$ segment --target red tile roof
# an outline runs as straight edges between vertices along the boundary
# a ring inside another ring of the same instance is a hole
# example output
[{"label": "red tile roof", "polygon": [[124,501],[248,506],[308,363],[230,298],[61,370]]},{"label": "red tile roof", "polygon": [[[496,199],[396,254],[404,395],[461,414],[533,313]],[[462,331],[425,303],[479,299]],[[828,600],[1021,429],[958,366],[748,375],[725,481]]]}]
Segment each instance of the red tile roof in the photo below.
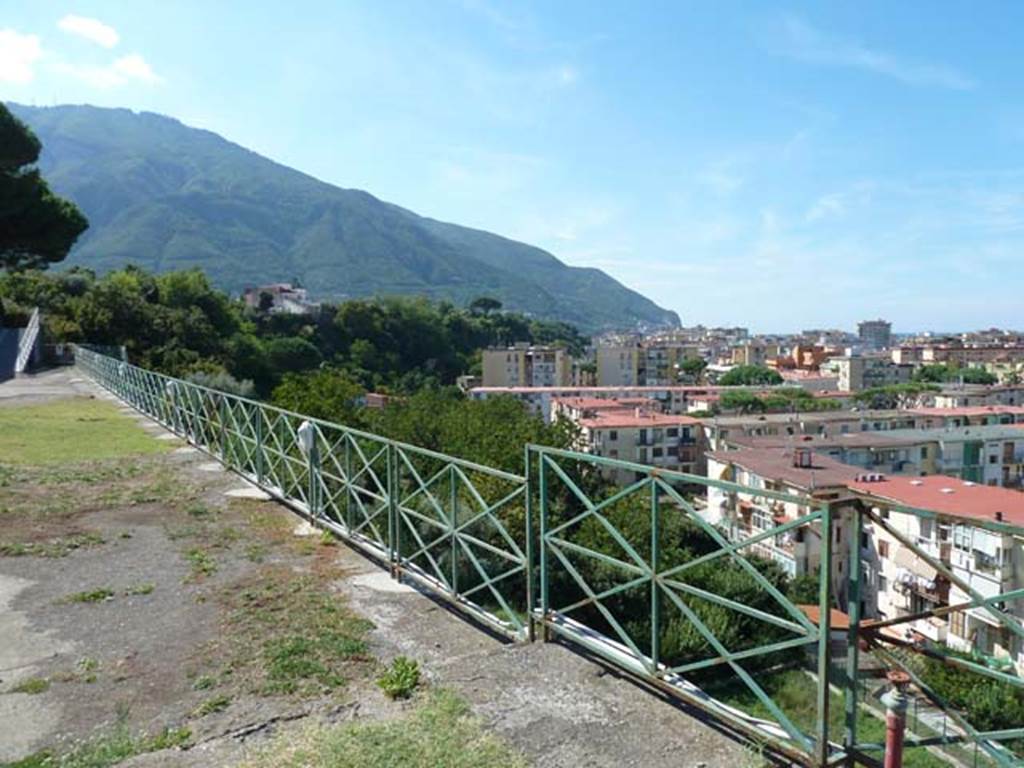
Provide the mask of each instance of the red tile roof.
[{"label": "red tile roof", "polygon": [[617,410],[599,411],[591,417],[579,419],[580,426],[592,429],[644,427],[664,427],[697,425],[701,423],[698,419],[686,416],[642,411],[638,412],[634,409],[615,409]]},{"label": "red tile roof", "polygon": [[844,487],[865,471],[857,467],[846,464],[824,455],[811,452],[808,458],[810,466],[795,466],[792,448],[767,448],[741,448],[736,450],[707,452],[707,457],[717,462],[734,464],[752,473],[768,480],[780,480],[802,488]]},{"label": "red tile roof", "polygon": [[1002,515],[1002,521],[1010,524],[1024,526],[1024,493],[1009,489],[972,483],[944,475],[932,475],[924,477],[888,476],[883,480],[870,482],[858,481],[851,482],[849,487],[861,493],[907,506],[959,517],[995,521],[998,513]]}]

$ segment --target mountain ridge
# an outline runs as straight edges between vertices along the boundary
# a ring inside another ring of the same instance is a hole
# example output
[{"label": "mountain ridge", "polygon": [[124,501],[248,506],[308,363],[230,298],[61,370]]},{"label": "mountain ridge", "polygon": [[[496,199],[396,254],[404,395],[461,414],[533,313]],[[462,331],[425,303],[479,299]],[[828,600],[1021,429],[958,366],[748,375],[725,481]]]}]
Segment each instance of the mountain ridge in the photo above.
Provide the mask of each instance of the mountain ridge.
[{"label": "mountain ridge", "polygon": [[335,299],[413,293],[463,304],[480,295],[494,295],[508,307],[536,316],[570,321],[587,330],[679,324],[679,318],[595,268],[569,266],[542,249],[489,232],[428,218],[361,190],[339,187],[277,162],[207,130],[189,127],[175,118],[154,113],[89,106],[30,107],[12,103],[7,106],[36,132],[44,146],[40,166],[56,192],[77,202],[92,223],[65,263],[105,272],[130,262],[157,271],[200,266],[220,288],[237,292],[247,286],[299,278],[317,298]]}]

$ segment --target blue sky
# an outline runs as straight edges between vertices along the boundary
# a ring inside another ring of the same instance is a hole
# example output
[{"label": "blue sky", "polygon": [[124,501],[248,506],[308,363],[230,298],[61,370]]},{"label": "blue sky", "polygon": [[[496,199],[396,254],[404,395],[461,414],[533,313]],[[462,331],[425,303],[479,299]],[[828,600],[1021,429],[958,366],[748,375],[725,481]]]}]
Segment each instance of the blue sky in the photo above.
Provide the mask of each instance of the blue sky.
[{"label": "blue sky", "polygon": [[425,215],[486,229],[544,247],[570,264],[596,266],[682,315],[684,323],[743,324],[763,331],[854,325],[859,318],[887,317],[900,330],[1024,326],[1024,76],[1024,4],[1016,3],[637,3],[504,3],[491,0],[336,2],[64,2],[0,0],[0,98],[41,105],[82,102],[169,113],[339,186],[360,188]]}]

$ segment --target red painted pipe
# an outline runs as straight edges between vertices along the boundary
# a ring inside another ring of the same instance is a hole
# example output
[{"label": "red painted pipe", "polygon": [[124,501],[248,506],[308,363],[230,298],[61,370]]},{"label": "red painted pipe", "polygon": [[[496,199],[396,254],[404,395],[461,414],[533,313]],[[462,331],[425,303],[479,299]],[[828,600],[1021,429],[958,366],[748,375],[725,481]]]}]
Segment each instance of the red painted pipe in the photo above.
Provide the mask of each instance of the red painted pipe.
[{"label": "red painted pipe", "polygon": [[884,768],[902,768],[903,762],[903,751],[905,724],[905,713],[898,713],[891,708],[887,710],[886,723],[886,732]]},{"label": "red painted pipe", "polygon": [[887,708],[886,721],[886,738],[883,768],[903,768],[903,753],[907,706],[908,702],[905,689],[910,677],[898,669],[888,672],[887,677],[892,685],[891,690],[881,698]]}]

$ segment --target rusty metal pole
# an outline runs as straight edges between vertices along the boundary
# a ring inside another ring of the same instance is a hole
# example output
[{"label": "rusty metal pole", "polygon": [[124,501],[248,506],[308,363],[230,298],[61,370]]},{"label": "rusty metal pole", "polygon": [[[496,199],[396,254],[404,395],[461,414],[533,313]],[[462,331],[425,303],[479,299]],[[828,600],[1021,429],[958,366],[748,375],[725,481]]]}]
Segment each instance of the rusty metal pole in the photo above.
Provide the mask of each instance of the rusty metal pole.
[{"label": "rusty metal pole", "polygon": [[906,673],[899,670],[893,670],[887,673],[887,678],[892,686],[889,692],[884,695],[881,700],[886,706],[886,738],[884,758],[884,768],[903,768],[903,751],[908,701],[905,690],[910,678]]}]

